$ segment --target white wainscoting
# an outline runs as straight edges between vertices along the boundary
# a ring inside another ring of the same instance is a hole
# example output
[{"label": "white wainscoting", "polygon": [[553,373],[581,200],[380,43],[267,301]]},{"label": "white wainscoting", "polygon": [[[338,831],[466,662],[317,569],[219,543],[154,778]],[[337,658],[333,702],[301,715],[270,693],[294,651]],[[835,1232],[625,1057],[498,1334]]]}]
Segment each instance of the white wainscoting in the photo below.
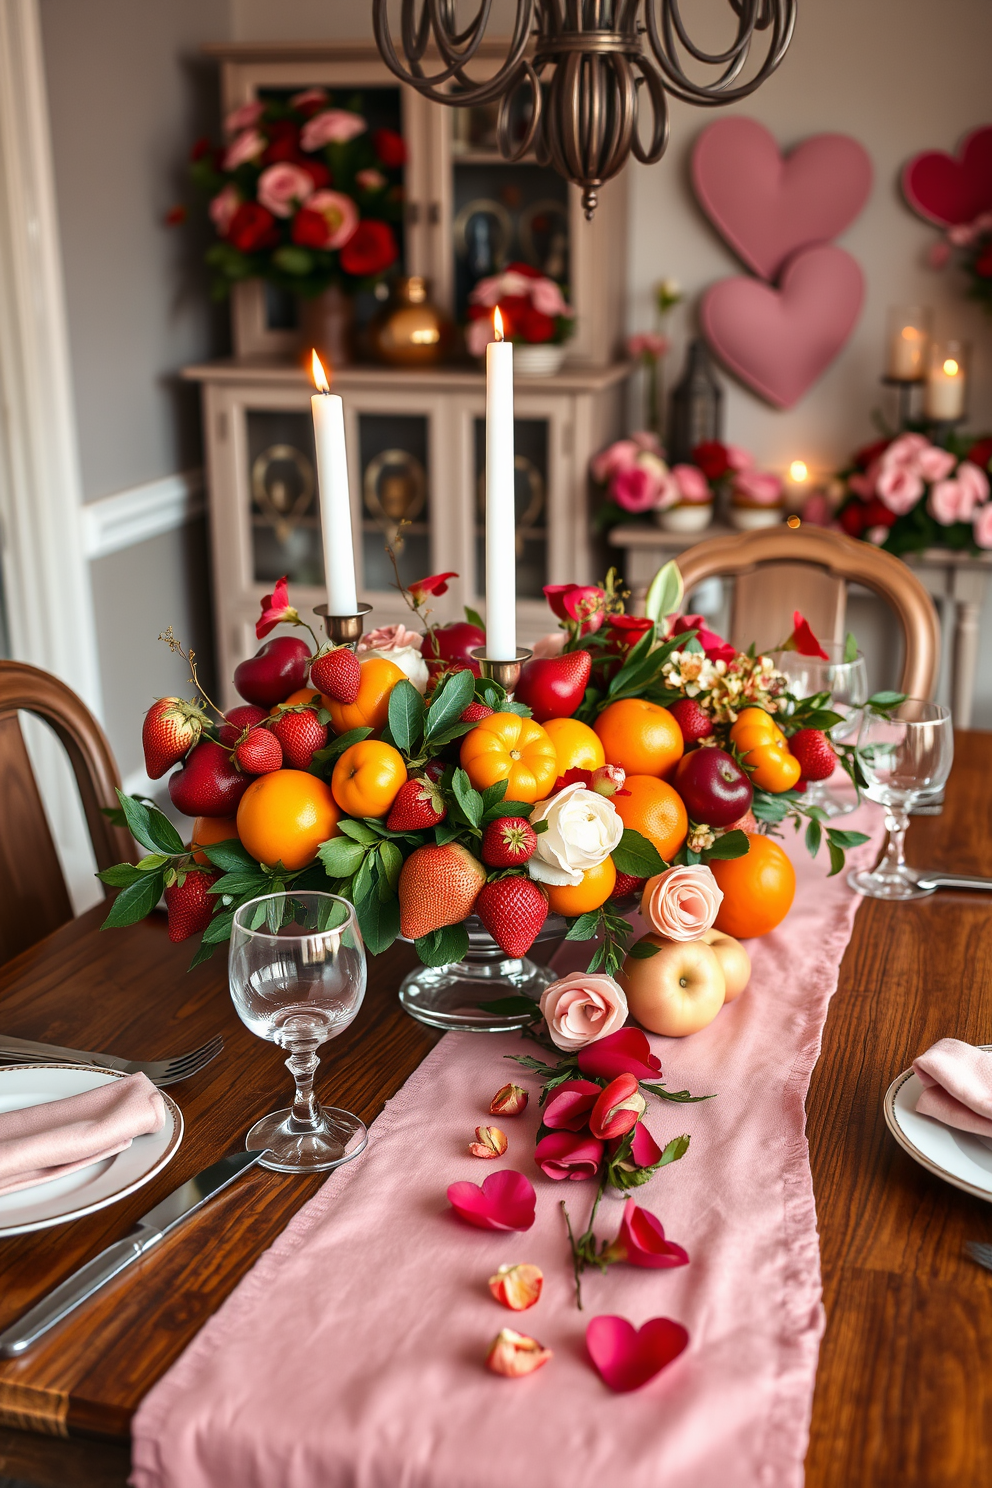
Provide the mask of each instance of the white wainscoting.
[{"label": "white wainscoting", "polygon": [[130,547],[179,528],[202,515],[204,508],[204,482],[202,468],[181,472],[86,503],[82,508],[83,540],[85,556],[89,559],[97,559]]}]

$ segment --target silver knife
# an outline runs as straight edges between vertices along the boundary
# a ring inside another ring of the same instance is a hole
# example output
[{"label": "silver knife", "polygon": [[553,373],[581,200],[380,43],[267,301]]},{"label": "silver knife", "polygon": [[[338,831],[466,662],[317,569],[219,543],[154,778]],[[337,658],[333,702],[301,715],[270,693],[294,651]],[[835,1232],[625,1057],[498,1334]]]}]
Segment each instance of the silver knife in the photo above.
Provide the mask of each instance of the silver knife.
[{"label": "silver knife", "polygon": [[265,1151],[249,1150],[227,1156],[204,1170],[176,1189],[138,1221],[134,1231],[107,1248],[57,1286],[0,1335],[0,1358],[12,1358],[21,1355],[108,1282],[145,1254],[184,1220],[258,1162]]},{"label": "silver knife", "polygon": [[929,890],[940,888],[953,888],[988,891],[992,890],[992,879],[974,876],[934,871],[914,870],[918,886],[922,889]]}]

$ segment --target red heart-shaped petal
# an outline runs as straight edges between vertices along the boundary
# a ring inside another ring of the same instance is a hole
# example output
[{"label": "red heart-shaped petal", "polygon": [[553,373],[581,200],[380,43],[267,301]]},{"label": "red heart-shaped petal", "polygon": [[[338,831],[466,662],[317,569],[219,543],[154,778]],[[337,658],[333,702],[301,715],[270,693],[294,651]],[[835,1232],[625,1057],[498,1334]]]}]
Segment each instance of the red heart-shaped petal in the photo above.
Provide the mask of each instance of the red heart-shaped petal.
[{"label": "red heart-shaped petal", "polygon": [[528,1229],[534,1224],[536,1197],[534,1186],[526,1176],[512,1169],[504,1169],[488,1176],[480,1186],[468,1181],[454,1182],[447,1190],[448,1201],[461,1219],[477,1228],[507,1231],[518,1231]]},{"label": "red heart-shaped petal", "polygon": [[685,1348],[689,1340],[688,1331],[680,1324],[668,1318],[656,1318],[646,1321],[638,1331],[628,1320],[618,1316],[605,1315],[592,1318],[586,1332],[586,1345],[594,1366],[606,1384],[617,1393],[639,1389],[676,1358]]}]

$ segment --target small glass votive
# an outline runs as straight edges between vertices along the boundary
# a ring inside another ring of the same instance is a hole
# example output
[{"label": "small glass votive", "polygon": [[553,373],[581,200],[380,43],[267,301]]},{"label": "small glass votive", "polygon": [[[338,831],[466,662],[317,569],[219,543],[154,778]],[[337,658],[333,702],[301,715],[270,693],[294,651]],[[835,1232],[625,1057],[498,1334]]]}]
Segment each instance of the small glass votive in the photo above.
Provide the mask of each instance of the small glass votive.
[{"label": "small glass votive", "polygon": [[896,383],[922,383],[926,377],[927,355],[931,332],[931,313],[928,308],[915,306],[897,306],[889,310],[888,325],[886,379]]}]

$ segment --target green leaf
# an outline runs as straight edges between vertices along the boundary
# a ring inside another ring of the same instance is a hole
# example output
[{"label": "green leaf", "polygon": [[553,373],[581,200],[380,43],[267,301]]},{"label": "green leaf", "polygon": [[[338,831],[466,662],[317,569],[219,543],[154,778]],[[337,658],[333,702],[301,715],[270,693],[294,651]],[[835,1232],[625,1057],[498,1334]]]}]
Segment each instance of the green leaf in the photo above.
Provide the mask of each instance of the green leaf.
[{"label": "green leaf", "polygon": [[385,900],[381,899],[376,889],[371,894],[359,901],[356,895],[355,908],[360,928],[368,951],[372,954],[380,954],[389,948],[399,935],[400,927],[399,905],[395,895]]},{"label": "green leaf", "polygon": [[353,888],[356,904],[360,900],[364,901],[374,895],[378,896],[378,886],[380,875],[380,868],[375,854],[369,852],[364,857],[355,875]]},{"label": "green leaf", "polygon": [[688,1090],[678,1091],[670,1091],[664,1085],[640,1081],[642,1088],[655,1095],[660,1099],[675,1103],[696,1103],[716,1098],[713,1094],[698,1097],[692,1095]]},{"label": "green leaf", "polygon": [[[233,909],[215,915],[207,926],[203,933],[203,943],[213,945],[222,943],[229,940],[235,912]],[[252,917],[252,928],[257,928],[266,917],[268,907],[264,905],[258,905]]]},{"label": "green leaf", "polygon": [[468,934],[463,922],[453,925],[444,927],[418,939],[415,943],[417,953],[425,966],[441,966],[461,961],[468,952],[469,946]]},{"label": "green leaf", "polygon": [[145,918],[155,907],[161,897],[164,887],[164,871],[158,871],[141,875],[137,881],[122,889],[115,899],[101,928],[119,928],[131,925]]},{"label": "green leaf", "polygon": [[452,774],[451,789],[460,811],[469,825],[477,829],[481,823],[483,811],[482,796],[472,786],[466,771],[460,768]]},{"label": "green leaf", "polygon": [[170,860],[170,855],[159,853],[151,853],[140,859],[137,865],[138,869],[142,872],[149,872],[161,867]]},{"label": "green leaf", "polygon": [[661,948],[645,938],[632,945],[627,954],[631,958],[637,960],[644,959],[648,959],[659,953]]},{"label": "green leaf", "polygon": [[521,995],[482,1002],[477,1006],[493,1014],[514,1016],[525,1015],[535,1022],[540,1020],[541,1016],[539,1005],[529,998]]},{"label": "green leaf", "polygon": [[140,879],[142,875],[138,868],[129,863],[119,863],[99,872],[97,876],[102,882],[115,887],[126,887]]},{"label": "green leaf", "polygon": [[848,849],[860,845],[868,840],[868,835],[862,832],[850,831],[830,826],[827,830],[828,841],[843,849]]},{"label": "green leaf", "polygon": [[349,878],[358,871],[365,859],[367,847],[348,836],[339,836],[327,840],[320,845],[317,855],[329,877],[334,878]]},{"label": "green leaf", "polygon": [[188,971],[192,971],[196,967],[210,959],[216,949],[216,944],[205,942],[201,937],[201,941],[188,967]]},{"label": "green leaf", "polygon": [[906,695],[892,691],[880,691],[869,698],[865,706],[870,712],[888,713],[907,699]]},{"label": "green leaf", "polygon": [[503,802],[505,798],[508,784],[508,780],[499,780],[483,790],[482,795],[483,812],[487,813],[496,805]]},{"label": "green leaf", "polygon": [[858,647],[857,640],[853,632],[848,631],[846,635],[844,644],[843,655],[843,663],[850,664],[855,662],[857,658]]},{"label": "green leaf", "polygon": [[807,850],[811,856],[816,856],[822,841],[822,828],[820,822],[815,820],[809,820],[805,834],[805,843]]},{"label": "green leaf", "polygon": [[662,622],[668,615],[676,613],[680,607],[684,596],[684,585],[676,560],[670,560],[657,571],[648,589],[645,601],[645,614],[657,623]]},{"label": "green leaf", "polygon": [[670,1140],[663,1150],[660,1161],[655,1165],[658,1169],[682,1158],[689,1149],[690,1139],[688,1133]]},{"label": "green leaf", "polygon": [[352,745],[369,737],[373,731],[370,726],[350,730],[332,740],[330,744],[322,750],[315,752],[312,759],[311,773],[320,773],[324,767],[336,761],[344,751]]},{"label": "green leaf", "polygon": [[427,712],[425,727],[425,739],[428,743],[433,742],[438,734],[457,722],[474,697],[475,681],[474,675],[467,669],[450,675],[436,692]]},{"label": "green leaf", "polygon": [[170,821],[155,807],[146,805],[137,799],[126,795],[118,788],[117,794],[132,836],[143,846],[151,851],[174,855],[184,853],[185,845]]},{"label": "green leaf", "polygon": [[472,607],[464,606],[464,612],[468,623],[475,626],[484,633],[486,628],[484,620],[478,612]]},{"label": "green leaf", "polygon": [[711,846],[703,851],[701,859],[705,862],[712,860],[732,860],[746,855],[750,845],[746,834],[742,830],[736,829],[717,838]]},{"label": "green leaf", "polygon": [[[484,824],[502,817],[521,817],[525,819],[529,818],[534,808],[533,804],[516,801],[511,801],[502,800],[484,812],[482,820]],[[546,828],[547,822],[533,824],[536,832]],[[505,787],[506,782],[498,782]]]},{"label": "green leaf", "polygon": [[828,877],[834,876],[842,870],[845,864],[845,854],[843,849],[838,845],[828,839],[828,850],[831,866]]},{"label": "green leaf", "polygon": [[398,880],[403,864],[403,855],[394,841],[383,841],[378,850],[379,856],[383,871],[380,883],[380,893],[384,883],[391,891],[395,891]]},{"label": "green leaf", "polygon": [[445,845],[459,837],[466,829],[461,822],[453,820],[450,816],[434,828],[436,845]]},{"label": "green leaf", "polygon": [[270,881],[267,876],[256,869],[255,873],[236,871],[223,875],[208,891],[215,896],[229,895],[243,901],[260,896],[270,891]]},{"label": "green leaf", "polygon": [[432,750],[439,750],[445,745],[463,736],[477,726],[473,721],[457,721],[440,730],[432,736],[430,742]]},{"label": "green leaf", "polygon": [[566,935],[566,940],[582,941],[590,939],[597,935],[600,928],[600,913],[599,909],[587,912],[576,918]]},{"label": "green leaf", "polygon": [[211,864],[227,872],[242,870],[258,870],[258,861],[251,856],[238,840],[229,839],[205,846],[201,849]]},{"label": "green leaf", "polygon": [[406,754],[415,753],[422,739],[425,713],[424,700],[409,680],[404,679],[393,687],[389,697],[388,712],[389,729],[395,746]]},{"label": "green leaf", "polygon": [[338,823],[339,831],[357,842],[367,846],[376,844],[380,839],[380,835],[364,822],[350,818],[342,817]]},{"label": "green leaf", "polygon": [[611,855],[615,866],[618,871],[637,878],[647,878],[663,872],[667,866],[653,844],[639,832],[630,828],[625,828],[620,843]]}]

